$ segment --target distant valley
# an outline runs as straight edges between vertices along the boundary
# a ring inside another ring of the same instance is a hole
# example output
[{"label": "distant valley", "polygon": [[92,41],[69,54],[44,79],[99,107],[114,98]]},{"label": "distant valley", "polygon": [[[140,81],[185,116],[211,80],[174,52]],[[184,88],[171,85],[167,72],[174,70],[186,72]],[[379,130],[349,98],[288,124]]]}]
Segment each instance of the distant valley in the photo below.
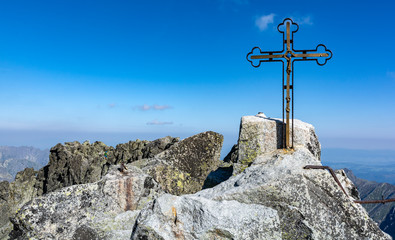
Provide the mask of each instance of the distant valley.
[{"label": "distant valley", "polygon": [[14,180],[16,173],[26,168],[33,168],[37,170],[44,166],[48,163],[49,159],[49,149],[42,150],[37,148],[24,146],[20,147],[6,146],[0,146],[0,181],[8,181],[10,182]]}]

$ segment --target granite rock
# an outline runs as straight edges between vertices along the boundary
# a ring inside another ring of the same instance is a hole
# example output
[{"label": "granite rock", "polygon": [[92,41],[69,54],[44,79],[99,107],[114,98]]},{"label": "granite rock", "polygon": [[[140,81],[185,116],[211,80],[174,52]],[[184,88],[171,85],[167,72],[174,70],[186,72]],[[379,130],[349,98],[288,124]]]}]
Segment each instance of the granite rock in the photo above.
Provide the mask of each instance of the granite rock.
[{"label": "granite rock", "polygon": [[0,208],[1,212],[0,219],[0,239],[6,239],[9,233],[12,229],[12,225],[8,218],[16,213],[15,212],[27,202],[37,195],[37,191],[34,187],[36,180],[36,176],[37,172],[32,168],[26,168],[24,171],[18,172],[16,176],[14,181],[10,183],[6,181],[0,182]]},{"label": "granite rock", "polygon": [[166,194],[149,204],[141,213],[136,222],[136,226],[131,239],[230,239],[281,239],[279,218],[276,210],[257,204],[246,204],[232,200],[216,201],[192,195],[177,196]]},{"label": "granite rock", "polygon": [[145,172],[150,175],[162,186],[163,190],[174,195],[178,195],[194,193],[202,189],[205,181],[210,172],[217,168],[221,161],[219,159],[223,141],[223,135],[210,131],[208,132],[203,132],[187,138],[173,145],[173,147],[158,154],[155,157],[134,162],[133,165],[140,167]]},{"label": "granite rock", "polygon": [[174,138],[168,136],[151,142],[144,140],[129,141],[128,143],[118,144],[115,148],[108,146],[101,142],[96,142],[91,144],[87,141],[82,144],[76,141],[63,144],[58,144],[50,149],[50,159],[49,164],[40,170],[38,176],[39,181],[36,187],[40,191],[40,195],[53,191],[60,188],[78,184],[91,183],[100,180],[107,172],[111,165],[122,163],[128,163],[153,156],[169,148],[180,139]]},{"label": "granite rock", "polygon": [[185,172],[189,173],[193,177],[204,181],[210,171],[216,169],[220,160],[220,153],[223,142],[223,135],[210,131],[206,131],[187,138],[176,144],[171,148],[155,156],[160,159],[161,159]]},{"label": "granite rock", "polygon": [[320,160],[304,147],[291,152],[280,150],[257,156],[253,163],[241,173],[212,188],[203,190],[194,194],[177,197],[169,195],[163,195],[144,208],[137,219],[131,239],[211,239],[236,239],[390,239],[390,237],[381,231],[362,206],[353,202],[353,198],[345,196],[328,171],[322,170],[302,169],[306,165],[320,165]]},{"label": "granite rock", "polygon": [[58,144],[50,149],[50,159],[49,164],[37,171],[30,169],[26,169],[18,173],[14,182],[10,183],[6,182],[0,182],[0,207],[2,214],[0,217],[0,239],[5,239],[13,227],[9,219],[14,215],[16,210],[34,198],[65,187],[80,184],[91,183],[99,180],[106,175],[111,166],[115,165],[122,162],[132,162],[145,157],[151,157],[171,147],[180,140],[169,136],[149,142],[137,140],[122,144],[118,144],[116,148],[108,146],[101,142],[96,142],[91,144],[87,141],[82,144],[76,141],[63,144]]},{"label": "granite rock", "polygon": [[127,239],[131,234],[134,222],[140,210],[147,203],[159,195],[162,191],[156,182],[149,175],[145,174],[138,168],[131,166],[125,172],[120,172],[116,166],[112,166],[107,175],[99,181],[94,183],[75,185],[63,188],[52,192],[40,197],[35,198],[28,204],[19,209],[15,216],[11,218],[14,228],[10,235],[11,239],[26,239],[30,238],[39,239]]},{"label": "granite rock", "polygon": [[[283,148],[283,131],[284,125],[282,121],[278,119],[269,118],[262,114],[258,114],[254,116],[245,116],[241,119],[238,143],[238,147],[234,149],[234,153],[237,149],[237,160],[234,161],[235,157],[231,157],[232,161],[238,163],[240,166],[235,165],[235,169],[239,169],[236,173],[240,172],[250,165],[254,160],[258,156],[265,153],[269,153]],[[307,148],[316,158],[320,159],[321,147],[312,125],[296,119],[294,121],[294,149],[303,148]],[[291,127],[291,134],[292,132],[292,125]]]}]

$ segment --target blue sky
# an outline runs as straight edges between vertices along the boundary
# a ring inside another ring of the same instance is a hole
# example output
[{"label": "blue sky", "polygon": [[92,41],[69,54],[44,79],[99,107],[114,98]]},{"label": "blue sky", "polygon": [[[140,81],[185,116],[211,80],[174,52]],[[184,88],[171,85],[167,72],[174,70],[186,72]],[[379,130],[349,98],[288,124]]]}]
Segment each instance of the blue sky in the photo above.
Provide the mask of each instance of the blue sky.
[{"label": "blue sky", "polygon": [[110,145],[134,139],[152,139],[168,135],[184,137],[207,130],[216,131],[224,135],[226,148],[236,142],[241,117],[262,112],[271,117],[281,117],[281,63],[266,63],[255,69],[246,60],[246,54],[257,45],[263,50],[282,50],[281,35],[275,28],[285,17],[291,17],[301,26],[295,36],[294,49],[311,49],[323,42],[333,53],[333,57],[323,68],[312,62],[295,63],[295,117],[314,125],[324,148],[395,149],[395,60],[395,35],[392,18],[395,4],[391,1],[276,1],[230,0],[162,1],[2,1],[0,11],[0,90],[0,145],[30,145],[43,148],[67,141],[101,140]]}]

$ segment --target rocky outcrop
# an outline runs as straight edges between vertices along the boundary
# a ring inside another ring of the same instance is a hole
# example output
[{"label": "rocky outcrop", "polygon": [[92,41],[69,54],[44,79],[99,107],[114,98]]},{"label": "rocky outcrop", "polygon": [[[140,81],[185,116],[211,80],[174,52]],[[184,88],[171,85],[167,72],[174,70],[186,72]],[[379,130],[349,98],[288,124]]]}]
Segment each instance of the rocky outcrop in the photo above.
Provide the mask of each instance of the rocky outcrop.
[{"label": "rocky outcrop", "polygon": [[23,171],[19,172],[16,176],[14,181],[10,183],[6,181],[0,182],[0,208],[1,212],[0,219],[0,239],[5,239],[8,235],[8,234],[12,229],[12,225],[10,221],[9,222],[9,217],[15,214],[15,212],[27,202],[37,195],[37,191],[34,187],[36,180],[36,176],[37,172],[32,168],[27,168]]},{"label": "rocky outcrop", "polygon": [[[205,186],[212,187],[226,180],[230,177],[230,171],[234,175],[239,174],[252,164],[256,157],[264,153],[270,153],[283,148],[283,137],[284,125],[282,121],[278,119],[268,118],[264,113],[259,113],[254,116],[245,116],[241,119],[238,143],[234,145],[221,164],[218,169],[210,173],[209,177],[206,181]],[[310,124],[294,119],[294,149],[305,148],[309,150],[316,158],[320,159],[321,151],[321,146],[315,133],[314,127]],[[292,125],[291,127],[291,134],[292,132]]]},{"label": "rocky outcrop", "polygon": [[178,195],[194,193],[202,189],[205,180],[211,171],[217,168],[220,163],[220,153],[223,141],[223,136],[214,132],[209,131],[207,132],[201,133],[185,139],[175,145],[171,148],[158,154],[153,158],[134,162],[133,165],[137,166],[150,175],[158,182],[167,193]]},{"label": "rocky outcrop", "polygon": [[[307,149],[301,148],[291,153],[278,150],[271,154],[260,154],[246,170],[242,173],[229,179],[213,188],[204,190],[192,195],[186,195],[178,197],[168,195],[159,197],[155,202],[144,209],[136,221],[136,226],[131,239],[140,239],[146,236],[159,236],[163,239],[175,239],[185,237],[185,239],[203,239],[207,236],[212,236],[219,239],[389,239],[368,216],[366,212],[361,205],[355,203],[342,192],[330,174],[323,170],[307,170],[302,168],[307,164],[319,165],[320,161]],[[244,215],[233,208],[243,209]],[[228,225],[222,226],[223,221]],[[261,223],[265,217],[265,224]]]},{"label": "rocky outcrop", "polygon": [[[307,165],[320,165],[320,144],[311,125],[295,120],[295,141],[293,150],[279,149],[282,130],[281,122],[258,115],[242,118],[238,145],[234,147],[224,163],[215,171],[210,174],[223,172],[209,178],[213,180],[217,176],[217,186],[189,195],[177,196],[163,195],[143,209],[136,221],[132,239],[267,239],[390,239],[390,237],[381,231],[375,222],[370,219],[362,206],[353,202],[358,196],[355,187],[342,171],[336,173],[339,179],[350,197],[344,194],[328,171],[323,170],[303,169]],[[234,167],[233,176],[229,177],[229,169]]]},{"label": "rocky outcrop", "polygon": [[[238,142],[237,158],[237,162],[242,165],[242,171],[245,167],[249,166],[256,157],[261,154],[275,151],[275,150],[283,148],[283,143],[284,125],[282,121],[278,119],[267,118],[263,113],[261,113],[254,116],[246,116],[242,117]],[[315,132],[314,128],[311,124],[305,123],[296,119],[294,121],[294,126],[290,128],[292,137],[292,128],[294,132],[294,139],[293,144],[294,148],[307,148],[315,157],[320,158],[321,151],[321,147]]]},{"label": "rocky outcrop", "polygon": [[[13,218],[14,230],[11,234],[11,238],[24,239],[30,237],[46,239],[83,239],[87,237],[102,239],[119,239],[131,234],[133,223],[140,209],[155,196],[159,193],[164,192],[175,194],[193,193],[202,189],[204,180],[207,176],[218,164],[223,139],[222,135],[212,132],[206,132],[184,139],[180,143],[178,138],[165,137],[151,142],[145,141],[136,141],[118,145],[115,149],[98,142],[93,144],[73,142],[63,145],[59,144],[51,149],[50,163],[38,172],[32,172],[32,179],[27,188],[35,191],[28,197],[20,200],[19,204],[12,208],[5,217],[4,222],[8,224],[3,233],[9,232],[11,225],[8,221],[8,217],[17,213]],[[128,168],[124,171],[120,171],[119,163],[125,163]],[[4,185],[4,191],[0,192],[7,192],[8,185]],[[19,209],[25,203],[32,199],[30,203]]]},{"label": "rocky outcrop", "polygon": [[42,239],[127,239],[131,234],[134,221],[137,216],[140,209],[148,202],[157,197],[161,190],[157,183],[148,175],[143,173],[140,169],[130,166],[128,170],[121,172],[114,165],[102,180],[94,183],[70,186],[34,199],[28,204],[18,210],[12,221],[15,227],[10,236],[13,239],[27,239],[31,238]]},{"label": "rocky outcrop", "polygon": [[151,142],[137,140],[122,144],[118,144],[115,149],[100,142],[96,142],[91,144],[87,141],[83,143],[73,142],[63,144],[58,144],[50,149],[50,159],[49,164],[37,171],[31,169],[27,169],[17,174],[14,182],[0,182],[0,207],[2,214],[0,217],[0,239],[5,239],[12,228],[9,218],[13,216],[16,210],[34,198],[61,188],[78,184],[92,183],[101,179],[112,165],[122,162],[130,162],[147,157],[151,157],[163,151],[168,149],[175,143],[179,141],[179,138],[173,138],[168,136]]},{"label": "rocky outcrop", "polygon": [[[320,165],[319,152],[320,146],[311,125],[301,122],[294,132],[304,136],[295,136],[295,148],[291,150],[278,149],[277,140],[272,133],[279,130],[275,120],[254,116],[241,123],[239,144],[232,152],[237,153],[237,159],[231,154],[228,162],[219,164],[218,160],[223,136],[212,132],[207,132],[188,138],[153,156],[126,164],[127,169],[110,166],[107,174],[97,182],[70,186],[55,190],[35,199],[22,207],[12,219],[13,227],[12,237],[22,239],[28,238],[41,239],[202,239],[391,239],[388,235],[382,232],[360,204],[354,203],[355,188],[342,171],[336,172],[349,197],[342,191],[328,171],[317,169],[303,169],[307,165]],[[198,191],[206,177],[205,184],[209,185],[206,175],[218,166],[228,173],[228,179],[218,180],[219,184],[214,187]],[[230,173],[226,170],[237,168]]]},{"label": "rocky outcrop", "polygon": [[36,187],[40,190],[40,195],[60,188],[78,184],[91,183],[100,180],[107,172],[110,166],[119,163],[127,163],[151,157],[169,148],[180,139],[174,138],[168,136],[151,142],[137,140],[122,144],[118,144],[115,149],[100,142],[96,142],[91,144],[87,141],[81,144],[78,142],[71,142],[63,144],[58,144],[50,150],[50,160],[48,165],[39,171],[38,176],[39,181]]}]

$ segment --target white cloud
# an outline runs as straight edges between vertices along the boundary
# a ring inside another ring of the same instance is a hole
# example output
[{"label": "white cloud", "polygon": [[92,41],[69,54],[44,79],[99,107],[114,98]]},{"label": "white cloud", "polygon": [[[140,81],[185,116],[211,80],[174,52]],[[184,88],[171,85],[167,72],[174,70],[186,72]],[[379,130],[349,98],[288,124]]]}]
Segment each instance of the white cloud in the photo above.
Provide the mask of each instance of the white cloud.
[{"label": "white cloud", "polygon": [[138,106],[139,109],[143,111],[154,110],[162,110],[171,109],[172,107],[168,105],[151,105],[153,106],[145,104],[141,106]]},{"label": "white cloud", "polygon": [[272,13],[268,15],[264,15],[256,19],[255,24],[260,30],[261,31],[263,31],[267,29],[268,25],[274,22],[274,18],[275,14],[273,13]]},{"label": "white cloud", "polygon": [[157,110],[161,110],[170,109],[171,107],[172,106],[164,105],[155,105],[154,104],[153,109]]},{"label": "white cloud", "polygon": [[305,16],[303,17],[291,17],[292,20],[299,25],[313,25],[312,18],[311,16]]},{"label": "white cloud", "polygon": [[145,111],[152,109],[150,108],[152,107],[146,104],[143,105],[138,107],[140,110]]},{"label": "white cloud", "polygon": [[165,122],[154,120],[146,123],[148,124],[146,125],[170,125],[174,123],[172,122]]}]

